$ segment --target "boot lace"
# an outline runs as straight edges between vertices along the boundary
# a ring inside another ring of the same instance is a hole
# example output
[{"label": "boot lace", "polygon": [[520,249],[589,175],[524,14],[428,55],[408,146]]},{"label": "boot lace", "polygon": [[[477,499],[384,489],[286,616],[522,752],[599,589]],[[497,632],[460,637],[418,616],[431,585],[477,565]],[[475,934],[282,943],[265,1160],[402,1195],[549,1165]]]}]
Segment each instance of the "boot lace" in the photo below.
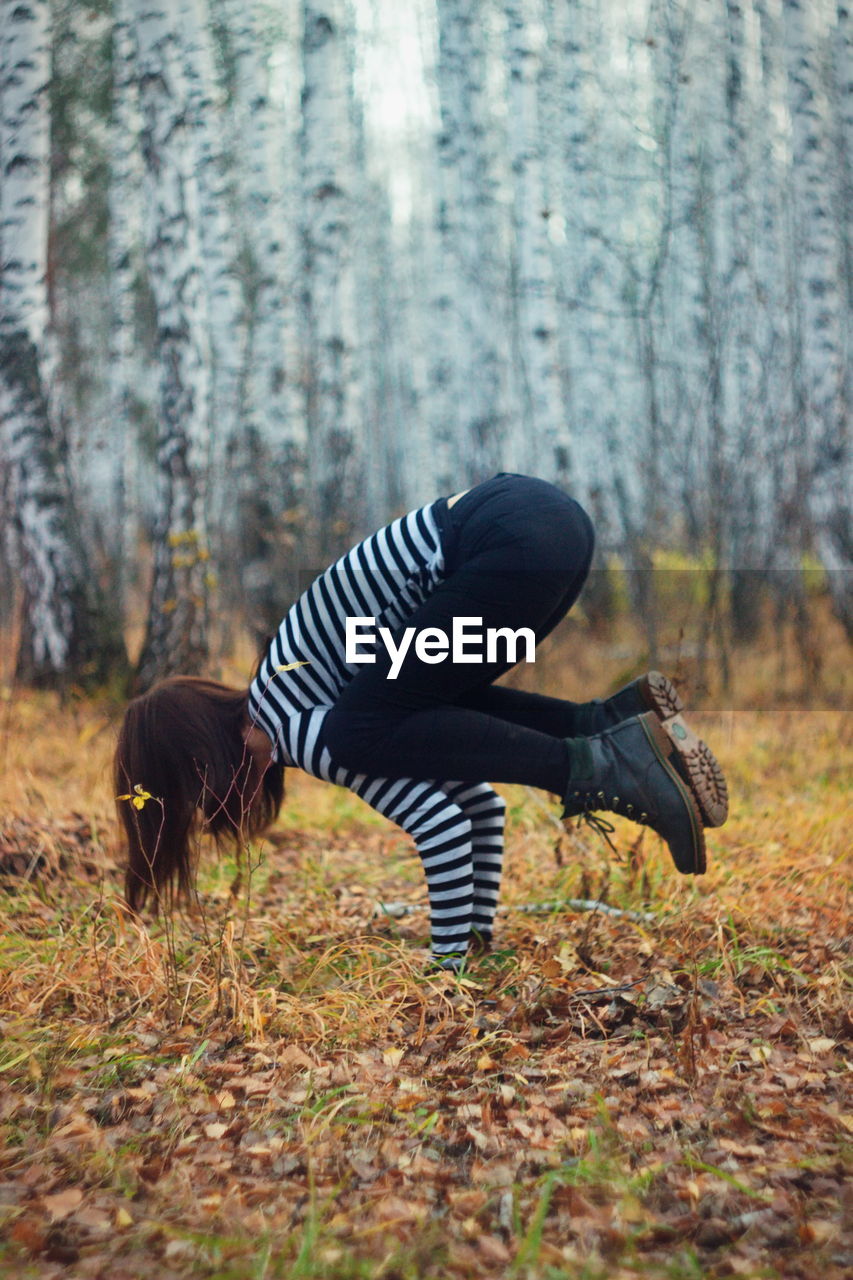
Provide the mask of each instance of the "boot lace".
[{"label": "boot lace", "polygon": [[585,825],[599,835],[614,853],[618,852],[611,837],[615,830],[615,826],[599,813],[584,809],[578,816],[578,827]]},{"label": "boot lace", "polygon": [[598,834],[615,854],[618,851],[611,837],[615,830],[615,826],[598,811],[603,809],[620,814],[643,824],[648,824],[649,820],[648,813],[638,812],[633,804],[626,804],[617,796],[608,797],[603,790],[596,793],[589,792],[582,796],[580,792],[574,793],[578,799],[582,799],[583,807],[578,816],[578,827],[584,824]]}]

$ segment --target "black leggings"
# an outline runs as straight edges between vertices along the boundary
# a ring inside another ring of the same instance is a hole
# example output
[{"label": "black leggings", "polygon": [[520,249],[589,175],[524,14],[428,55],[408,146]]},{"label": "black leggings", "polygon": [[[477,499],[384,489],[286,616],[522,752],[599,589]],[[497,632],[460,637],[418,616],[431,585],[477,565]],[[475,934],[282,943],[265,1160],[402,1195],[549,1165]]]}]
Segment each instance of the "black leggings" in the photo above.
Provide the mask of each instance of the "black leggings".
[{"label": "black leggings", "polygon": [[[579,731],[576,704],[492,684],[513,664],[507,660],[476,664],[453,662],[450,656],[435,666],[420,661],[411,645],[396,679],[387,679],[392,660],[380,644],[374,665],[364,665],[342,692],[324,724],[326,744],[338,765],[378,776],[529,784],[562,795],[568,781],[569,755],[565,739]],[[451,637],[454,617],[482,618],[482,628],[531,628],[538,644],[575,603],[589,571],[594,542],[592,522],[577,502],[544,480],[503,473],[469,491],[449,509],[442,508],[447,576],[393,637],[398,644],[403,627],[438,628]]]}]

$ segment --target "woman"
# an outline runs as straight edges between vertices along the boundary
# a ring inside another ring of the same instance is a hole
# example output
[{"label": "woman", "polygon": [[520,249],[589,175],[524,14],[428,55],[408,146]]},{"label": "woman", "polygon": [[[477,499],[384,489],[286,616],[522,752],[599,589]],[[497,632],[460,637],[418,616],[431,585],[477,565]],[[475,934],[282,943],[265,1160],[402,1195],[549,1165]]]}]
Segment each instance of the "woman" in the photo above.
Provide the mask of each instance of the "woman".
[{"label": "woman", "polygon": [[576,704],[493,684],[513,663],[521,640],[540,641],[572,607],[588,574],[593,548],[592,523],[577,502],[543,480],[503,473],[463,493],[437,500],[379,530],[323,572],[288,611],[247,692],[187,676],[166,680],[128,706],[116,751],[116,781],[129,850],[126,890],[131,908],[193,886],[193,837],[200,828],[238,843],[258,834],[274,820],[283,796],[283,769],[291,765],[350,789],[413,836],[428,878],[433,954],[441,967],[458,968],[467,950],[489,945],[501,878],[504,803],[488,783],[524,783],[562,796],[565,817],[602,810],[621,813],[653,828],[664,838],[681,873],[705,871],[703,825],[718,826],[727,816],[726,784],[714,756],[683,722],[681,700],[667,677],[651,672],[605,700]]}]

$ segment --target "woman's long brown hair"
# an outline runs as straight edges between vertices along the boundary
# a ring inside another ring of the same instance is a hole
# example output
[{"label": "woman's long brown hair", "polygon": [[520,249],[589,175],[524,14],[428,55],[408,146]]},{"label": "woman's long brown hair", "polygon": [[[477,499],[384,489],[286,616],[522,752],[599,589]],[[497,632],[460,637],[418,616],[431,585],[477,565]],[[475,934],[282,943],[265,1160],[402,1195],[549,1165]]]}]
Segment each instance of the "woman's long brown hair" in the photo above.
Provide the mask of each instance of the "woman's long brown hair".
[{"label": "woman's long brown hair", "polygon": [[189,895],[194,887],[196,835],[208,831],[218,842],[229,841],[239,846],[266,828],[277,816],[283,797],[283,768],[273,763],[261,775],[242,737],[249,722],[247,692],[205,678],[176,676],[160,682],[128,705],[119,734],[114,763],[114,777],[118,811],[129,849],[124,891],[130,908],[138,912],[151,896],[156,907],[173,907],[175,896]]}]

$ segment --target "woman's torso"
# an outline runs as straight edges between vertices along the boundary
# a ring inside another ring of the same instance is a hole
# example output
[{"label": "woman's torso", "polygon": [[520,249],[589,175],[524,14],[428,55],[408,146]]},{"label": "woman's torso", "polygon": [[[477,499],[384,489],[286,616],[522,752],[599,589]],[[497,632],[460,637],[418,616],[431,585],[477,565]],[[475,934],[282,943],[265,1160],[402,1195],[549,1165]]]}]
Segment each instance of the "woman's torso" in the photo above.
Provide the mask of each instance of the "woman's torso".
[{"label": "woman's torso", "polygon": [[288,746],[287,721],[308,711],[333,705],[342,688],[358,671],[358,664],[346,662],[346,617],[374,618],[376,626],[395,630],[419,607],[442,577],[445,565],[442,539],[448,507],[461,493],[449,501],[443,498],[397,519],[359,543],[318,576],[289,609],[268,648],[250,688],[249,717],[272,738],[276,758],[283,763],[299,763]]}]

